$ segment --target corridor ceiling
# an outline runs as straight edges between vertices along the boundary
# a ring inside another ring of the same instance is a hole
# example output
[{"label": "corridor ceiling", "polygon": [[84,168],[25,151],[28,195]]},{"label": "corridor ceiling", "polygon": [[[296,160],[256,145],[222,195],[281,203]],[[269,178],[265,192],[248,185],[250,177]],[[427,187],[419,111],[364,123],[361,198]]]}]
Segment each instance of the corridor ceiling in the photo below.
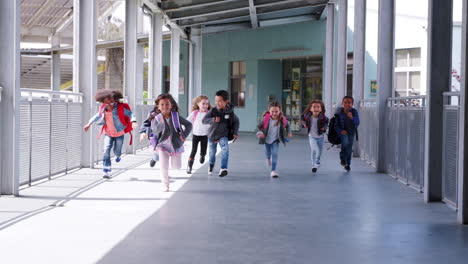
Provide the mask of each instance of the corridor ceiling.
[{"label": "corridor ceiling", "polygon": [[328,0],[164,0],[158,5],[171,21],[176,23],[180,27],[186,29],[192,27],[201,27],[204,33],[213,33],[226,31],[246,29],[307,21],[320,19],[324,10]]}]

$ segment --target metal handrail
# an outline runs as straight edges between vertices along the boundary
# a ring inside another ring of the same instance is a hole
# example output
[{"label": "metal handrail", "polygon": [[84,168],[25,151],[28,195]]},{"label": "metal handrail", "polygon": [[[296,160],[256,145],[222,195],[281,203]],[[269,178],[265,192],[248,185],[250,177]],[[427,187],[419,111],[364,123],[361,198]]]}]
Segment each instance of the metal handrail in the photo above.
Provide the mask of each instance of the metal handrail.
[{"label": "metal handrail", "polygon": [[359,106],[362,107],[363,107],[369,104],[375,104],[377,102],[376,99],[363,99],[359,101]]},{"label": "metal handrail", "polygon": [[416,99],[426,99],[426,95],[417,95],[415,96],[396,97],[391,97],[386,100],[390,101],[407,100]]},{"label": "metal handrail", "polygon": [[66,101],[69,101],[70,97],[74,97],[78,99],[79,100],[76,101],[81,102],[83,98],[83,94],[81,93],[67,92],[59,91],[45,90],[39,89],[25,88],[21,88],[20,91],[28,94],[27,99],[28,97],[28,101],[32,101],[33,97],[33,93],[40,94],[42,94],[48,96],[48,100],[51,101],[54,99],[54,96],[65,96]]},{"label": "metal handrail", "polygon": [[[443,102],[444,106],[452,107],[459,107],[460,105],[460,92],[444,92],[443,95]],[[456,97],[456,101],[452,101],[452,97]],[[452,104],[452,102],[455,102],[455,104]]]},{"label": "metal handrail", "polygon": [[[425,107],[426,103],[426,95],[418,95],[416,96],[395,97],[391,97],[387,99],[387,105],[390,107]],[[421,100],[421,101],[420,105],[413,105],[397,104],[398,102],[405,101],[410,101],[413,100]]]}]

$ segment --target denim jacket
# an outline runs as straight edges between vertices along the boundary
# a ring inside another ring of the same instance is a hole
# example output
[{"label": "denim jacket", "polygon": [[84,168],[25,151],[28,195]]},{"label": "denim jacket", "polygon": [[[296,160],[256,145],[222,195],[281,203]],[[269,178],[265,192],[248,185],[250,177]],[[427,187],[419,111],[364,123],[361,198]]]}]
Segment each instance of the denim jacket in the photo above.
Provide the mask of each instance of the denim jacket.
[{"label": "denim jacket", "polygon": [[[112,113],[114,125],[116,129],[117,132],[119,132],[125,129],[125,128],[120,119],[118,115],[118,103],[114,103]],[[94,115],[94,116],[90,118],[89,123],[96,123],[96,121],[99,125],[103,125],[105,124],[105,120],[104,115],[99,112]],[[131,120],[131,122],[136,122],[136,118],[132,112],[126,109],[124,109],[124,115],[129,117]]]}]

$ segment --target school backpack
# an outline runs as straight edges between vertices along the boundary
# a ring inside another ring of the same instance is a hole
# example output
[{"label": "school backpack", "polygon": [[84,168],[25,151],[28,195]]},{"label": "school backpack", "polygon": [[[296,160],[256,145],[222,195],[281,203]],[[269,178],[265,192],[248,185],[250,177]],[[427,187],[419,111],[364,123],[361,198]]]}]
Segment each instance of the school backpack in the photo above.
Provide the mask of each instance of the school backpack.
[{"label": "school backpack", "polygon": [[329,143],[330,143],[333,145],[337,145],[341,144],[341,140],[340,136],[335,129],[336,115],[334,115],[329,121],[329,125],[327,137]]},{"label": "school backpack", "polygon": [[[268,113],[264,115],[262,126],[264,130],[265,129],[268,127],[269,122],[271,118],[271,115]],[[288,123],[287,118],[283,116],[282,120],[283,122],[284,127],[287,127]]]},{"label": "school backpack", "polygon": [[[173,125],[176,131],[179,135],[183,136],[182,130],[180,124],[179,113],[177,112],[172,111],[171,114]],[[155,149],[159,141],[159,137],[153,133],[151,133],[150,136],[150,142],[153,148],[154,149]],[[158,114],[155,118],[155,119],[162,120],[162,118],[163,118],[161,114]]]},{"label": "school backpack", "polygon": [[[124,132],[126,133],[130,133],[130,140],[129,145],[132,145],[133,139],[132,133],[131,131],[133,130],[132,123],[130,117],[126,116],[125,113],[125,109],[131,111],[129,105],[125,103],[117,103],[117,110],[119,118],[121,122],[124,126]],[[105,105],[101,104],[99,111],[100,114],[103,119],[104,117],[104,113]],[[100,138],[108,124],[104,124],[99,134],[98,139]]]}]

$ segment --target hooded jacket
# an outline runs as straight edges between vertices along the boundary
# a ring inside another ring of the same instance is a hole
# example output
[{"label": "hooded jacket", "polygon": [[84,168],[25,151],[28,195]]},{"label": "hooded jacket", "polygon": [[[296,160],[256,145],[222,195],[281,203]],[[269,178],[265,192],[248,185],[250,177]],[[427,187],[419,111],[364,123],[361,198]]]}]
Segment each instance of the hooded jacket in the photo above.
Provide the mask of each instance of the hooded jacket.
[{"label": "hooded jacket", "polygon": [[[232,135],[237,135],[239,128],[239,121],[238,117],[234,114],[234,108],[232,104],[228,103],[224,109],[218,109],[215,107],[208,112],[203,119],[202,124],[210,124],[208,135],[209,140],[214,141],[218,141],[222,138],[227,136],[230,141]],[[220,117],[220,122],[216,124],[215,119],[216,117]]]}]

